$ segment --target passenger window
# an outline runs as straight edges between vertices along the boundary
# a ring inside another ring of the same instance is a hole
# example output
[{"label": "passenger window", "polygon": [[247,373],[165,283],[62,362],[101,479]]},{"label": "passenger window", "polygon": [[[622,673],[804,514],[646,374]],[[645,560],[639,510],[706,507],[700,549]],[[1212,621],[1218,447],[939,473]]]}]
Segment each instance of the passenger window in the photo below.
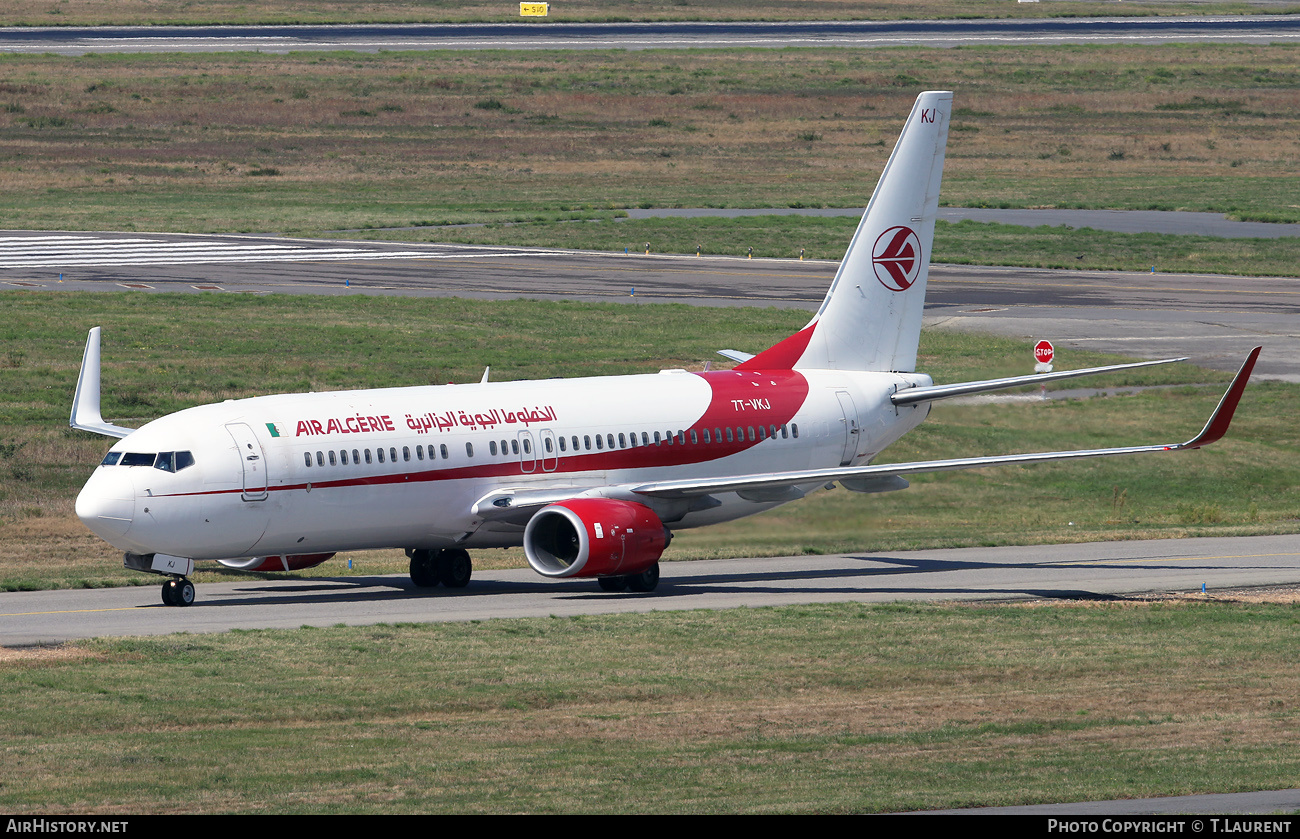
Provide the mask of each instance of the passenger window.
[{"label": "passenger window", "polygon": [[404,446],[402,450],[403,456],[403,461],[408,463],[411,459],[411,455],[409,447]]},{"label": "passenger window", "polygon": [[312,458],[310,452],[304,452],[305,467],[312,467]]},{"label": "passenger window", "polygon": [[728,443],[734,442],[734,436],[732,427],[726,427],[726,439]]},{"label": "passenger window", "polygon": [[657,446],[661,445],[662,440],[660,432],[656,431],[654,434],[654,444]]},{"label": "passenger window", "polygon": [[519,455],[519,447],[518,440],[510,440],[511,446],[511,450],[514,455]]},{"label": "passenger window", "polygon": [[331,466],[337,466],[336,453],[332,449],[329,453],[329,461]]},{"label": "passenger window", "polygon": [[523,449],[525,455],[531,455],[532,453],[531,443],[529,439],[525,438],[523,441]]},{"label": "passenger window", "polygon": [[424,450],[423,446],[418,446],[417,444],[416,450],[417,460],[424,460]]},{"label": "passenger window", "polygon": [[546,453],[551,454],[554,450],[552,440],[550,437],[545,437],[543,441]]},{"label": "passenger window", "polygon": [[497,447],[496,441],[490,441],[489,446],[489,452],[491,456],[496,456],[498,452]]},{"label": "passenger window", "polygon": [[323,451],[316,451],[316,461],[317,465],[323,467],[324,463]]},{"label": "passenger window", "polygon": [[365,462],[368,465],[372,464],[372,454],[370,449],[364,450]]},{"label": "passenger window", "polygon": [[699,443],[699,438],[696,430],[691,428],[690,432],[691,442],[693,445]]},{"label": "passenger window", "polygon": [[347,450],[340,450],[339,454],[341,465],[348,465],[348,454]]},{"label": "passenger window", "polygon": [[383,449],[381,448],[376,450],[378,462],[382,464],[385,462],[385,454]]},{"label": "passenger window", "polygon": [[799,436],[799,432],[797,424],[791,423],[791,432],[793,437],[797,439]]},{"label": "passenger window", "polygon": [[595,438],[596,445],[596,449],[599,450],[603,449],[603,441],[601,435],[597,434]]},{"label": "passenger window", "polygon": [[440,448],[441,457],[444,459],[448,459],[449,456],[447,446],[441,443]]},{"label": "passenger window", "polygon": [[626,448],[626,439],[624,433],[619,433],[618,438],[618,445],[619,449]]},{"label": "passenger window", "polygon": [[393,464],[397,462],[397,453],[395,447],[390,447],[389,452],[390,456],[390,460]]},{"label": "passenger window", "polygon": [[558,439],[559,445],[559,449],[562,453],[566,451],[566,438],[560,436]]},{"label": "passenger window", "polygon": [[650,445],[648,432],[642,432],[641,435],[642,441],[642,445],[646,446]]},{"label": "passenger window", "polygon": [[473,457],[473,448],[471,442],[466,442],[466,453],[468,457]]},{"label": "passenger window", "polygon": [[611,450],[615,449],[614,437],[612,433],[607,435],[607,448]]},{"label": "passenger window", "polygon": [[352,452],[352,460],[353,464],[358,465],[361,463],[360,453],[359,450],[354,449]]},{"label": "passenger window", "polygon": [[592,446],[591,441],[591,437],[588,435],[584,435],[584,448],[589,451],[591,450]]}]

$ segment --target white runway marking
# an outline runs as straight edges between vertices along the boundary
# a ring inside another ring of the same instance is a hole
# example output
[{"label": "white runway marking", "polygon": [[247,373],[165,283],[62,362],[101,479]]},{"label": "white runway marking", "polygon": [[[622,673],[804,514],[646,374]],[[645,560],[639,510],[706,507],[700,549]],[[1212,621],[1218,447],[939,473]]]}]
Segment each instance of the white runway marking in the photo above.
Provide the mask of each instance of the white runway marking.
[{"label": "white runway marking", "polygon": [[97,266],[206,264],[212,263],[410,259],[432,259],[509,256],[513,253],[492,251],[442,253],[430,250],[393,250],[287,244],[247,243],[199,239],[105,238],[90,236],[50,235],[52,236],[0,237],[0,268],[21,268]]}]

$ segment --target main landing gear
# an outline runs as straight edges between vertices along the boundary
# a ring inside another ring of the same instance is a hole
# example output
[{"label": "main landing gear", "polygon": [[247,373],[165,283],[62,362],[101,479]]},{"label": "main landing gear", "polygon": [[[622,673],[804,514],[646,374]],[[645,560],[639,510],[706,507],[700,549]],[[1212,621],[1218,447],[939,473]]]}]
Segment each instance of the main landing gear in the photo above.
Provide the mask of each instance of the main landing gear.
[{"label": "main landing gear", "polygon": [[423,588],[435,587],[440,583],[448,588],[464,588],[469,582],[472,575],[472,561],[468,552],[462,549],[449,549],[434,551],[422,549],[409,550],[410,562],[410,577],[415,586]]},{"label": "main landing gear", "polygon": [[195,601],[195,588],[192,582],[184,577],[174,577],[167,580],[162,586],[162,601],[165,606],[189,606]]},{"label": "main landing gear", "polygon": [[652,591],[656,588],[659,581],[659,564],[656,563],[639,573],[631,575],[599,577],[597,581],[600,588],[607,592],[621,592],[627,590],[639,593],[647,593]]}]

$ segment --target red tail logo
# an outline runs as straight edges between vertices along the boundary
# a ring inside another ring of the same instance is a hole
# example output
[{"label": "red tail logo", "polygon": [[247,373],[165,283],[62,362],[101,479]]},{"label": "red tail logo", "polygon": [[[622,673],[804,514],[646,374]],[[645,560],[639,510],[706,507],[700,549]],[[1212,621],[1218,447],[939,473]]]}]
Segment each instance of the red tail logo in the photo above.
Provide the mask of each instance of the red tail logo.
[{"label": "red tail logo", "polygon": [[877,277],[883,286],[893,291],[906,291],[918,278],[921,262],[921,250],[918,237],[913,230],[904,226],[897,226],[887,230],[878,237],[873,249],[873,262]]}]

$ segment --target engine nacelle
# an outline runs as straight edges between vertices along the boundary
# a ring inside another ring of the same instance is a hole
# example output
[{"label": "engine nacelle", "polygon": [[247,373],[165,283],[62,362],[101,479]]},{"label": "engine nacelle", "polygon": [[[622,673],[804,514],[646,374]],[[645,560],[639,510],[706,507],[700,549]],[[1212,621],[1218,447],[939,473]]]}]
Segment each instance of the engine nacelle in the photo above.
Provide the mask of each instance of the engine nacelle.
[{"label": "engine nacelle", "polygon": [[223,559],[218,561],[224,566],[241,571],[262,572],[274,572],[299,570],[318,566],[333,557],[335,552],[311,554],[266,556],[237,559]]},{"label": "engine nacelle", "polygon": [[614,576],[640,573],[656,563],[667,546],[670,536],[660,519],[651,509],[638,503],[613,499],[592,498],[571,500],[546,506],[531,518],[525,530],[524,547],[530,566],[541,575],[554,578]]}]

